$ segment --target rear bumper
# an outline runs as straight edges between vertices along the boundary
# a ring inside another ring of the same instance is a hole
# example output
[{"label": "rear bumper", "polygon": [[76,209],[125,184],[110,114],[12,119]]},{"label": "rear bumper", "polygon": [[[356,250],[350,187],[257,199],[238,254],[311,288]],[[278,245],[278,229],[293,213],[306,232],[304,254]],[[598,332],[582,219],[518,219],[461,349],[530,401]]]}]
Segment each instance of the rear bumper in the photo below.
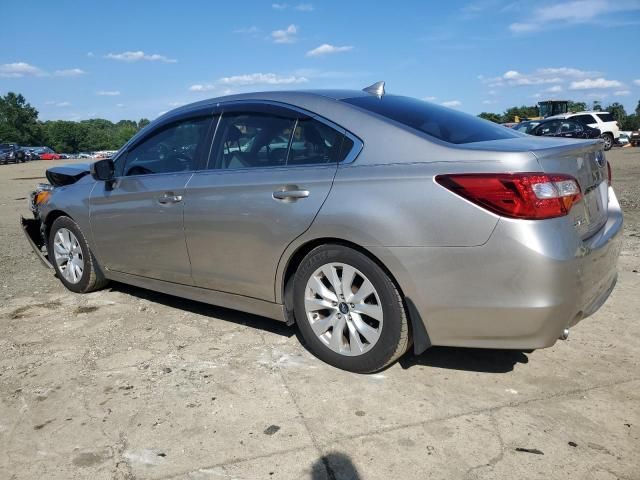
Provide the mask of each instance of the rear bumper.
[{"label": "rear bumper", "polygon": [[482,246],[457,248],[387,248],[374,251],[392,271],[407,297],[414,305],[426,328],[431,344],[470,347],[533,349],[552,346],[565,329],[594,313],[608,298],[617,281],[617,260],[621,249],[622,213],[614,192],[610,189],[609,215],[606,223],[596,234],[584,241],[579,239],[568,217],[544,221],[524,221],[501,219],[488,242]]},{"label": "rear bumper", "polygon": [[41,222],[35,219],[26,219],[20,215],[20,220],[23,231],[30,245],[44,266],[48,268],[53,268],[46,255],[43,249],[44,243],[40,229]]}]

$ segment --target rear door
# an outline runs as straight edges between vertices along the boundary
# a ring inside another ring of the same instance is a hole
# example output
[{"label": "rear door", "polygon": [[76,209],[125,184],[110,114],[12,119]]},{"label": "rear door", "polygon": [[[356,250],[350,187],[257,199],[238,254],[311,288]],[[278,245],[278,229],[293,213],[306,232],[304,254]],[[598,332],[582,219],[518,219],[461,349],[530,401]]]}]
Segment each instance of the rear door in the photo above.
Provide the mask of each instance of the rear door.
[{"label": "rear door", "polygon": [[207,169],[196,173],[190,181],[185,193],[185,233],[192,266],[193,283],[200,287],[238,294],[270,301],[274,301],[274,280],[278,263],[286,247],[309,227],[329,193],[339,162],[354,145],[341,128],[290,109],[266,104],[243,104],[226,107],[218,124]]},{"label": "rear door", "polygon": [[111,184],[100,183],[93,189],[90,200],[90,216],[93,234],[100,258],[105,267],[114,271],[178,283],[191,284],[191,269],[184,236],[183,225],[184,190],[187,183],[198,166],[202,152],[209,151],[205,146],[212,115],[201,112],[158,127],[133,145],[116,160],[117,179]]}]

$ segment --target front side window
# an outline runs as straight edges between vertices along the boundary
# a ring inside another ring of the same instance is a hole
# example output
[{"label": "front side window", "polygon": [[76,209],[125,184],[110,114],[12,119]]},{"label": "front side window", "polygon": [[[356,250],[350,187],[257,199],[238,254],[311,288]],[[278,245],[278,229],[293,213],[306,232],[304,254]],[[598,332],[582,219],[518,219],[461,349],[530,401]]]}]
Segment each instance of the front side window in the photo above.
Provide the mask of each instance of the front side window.
[{"label": "front side window", "polygon": [[581,132],[582,130],[582,126],[581,128],[577,122],[571,121],[566,120],[561,122],[560,129],[560,133],[566,133]]},{"label": "front side window", "polygon": [[198,149],[205,137],[210,118],[204,117],[200,118],[184,120],[163,128],[157,133],[139,143],[127,153],[125,161],[124,176],[180,172],[194,170],[196,166]]},{"label": "front side window", "polygon": [[537,135],[547,136],[556,134],[560,125],[560,121],[553,121],[551,122],[547,122],[539,126],[536,132]]}]

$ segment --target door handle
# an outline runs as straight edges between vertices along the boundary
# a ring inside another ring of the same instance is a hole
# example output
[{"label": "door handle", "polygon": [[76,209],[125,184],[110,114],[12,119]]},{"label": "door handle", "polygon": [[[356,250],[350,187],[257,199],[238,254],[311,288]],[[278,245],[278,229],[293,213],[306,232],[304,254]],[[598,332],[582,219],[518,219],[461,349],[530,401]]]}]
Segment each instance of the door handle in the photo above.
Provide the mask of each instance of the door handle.
[{"label": "door handle", "polygon": [[169,204],[178,203],[182,201],[182,196],[173,194],[173,192],[165,192],[162,196],[158,198],[158,203],[163,204]]},{"label": "door handle", "polygon": [[272,193],[273,199],[288,201],[294,201],[300,199],[309,197],[310,193],[308,190],[279,190]]}]

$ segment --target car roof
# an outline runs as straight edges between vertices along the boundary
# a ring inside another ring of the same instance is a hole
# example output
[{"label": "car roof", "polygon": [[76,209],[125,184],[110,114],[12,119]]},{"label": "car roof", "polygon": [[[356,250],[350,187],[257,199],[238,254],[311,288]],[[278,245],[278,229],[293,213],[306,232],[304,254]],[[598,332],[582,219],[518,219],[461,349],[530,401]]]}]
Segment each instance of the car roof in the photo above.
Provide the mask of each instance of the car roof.
[{"label": "car roof", "polygon": [[333,102],[350,98],[366,96],[370,94],[360,90],[338,89],[317,89],[313,90],[297,90],[275,91],[266,91],[236,94],[229,95],[207,99],[182,106],[168,112],[164,115],[171,115],[197,109],[203,107],[216,105],[220,103],[238,101],[275,101],[290,104],[295,106],[302,103],[306,103],[310,100],[325,100],[328,102]]}]

